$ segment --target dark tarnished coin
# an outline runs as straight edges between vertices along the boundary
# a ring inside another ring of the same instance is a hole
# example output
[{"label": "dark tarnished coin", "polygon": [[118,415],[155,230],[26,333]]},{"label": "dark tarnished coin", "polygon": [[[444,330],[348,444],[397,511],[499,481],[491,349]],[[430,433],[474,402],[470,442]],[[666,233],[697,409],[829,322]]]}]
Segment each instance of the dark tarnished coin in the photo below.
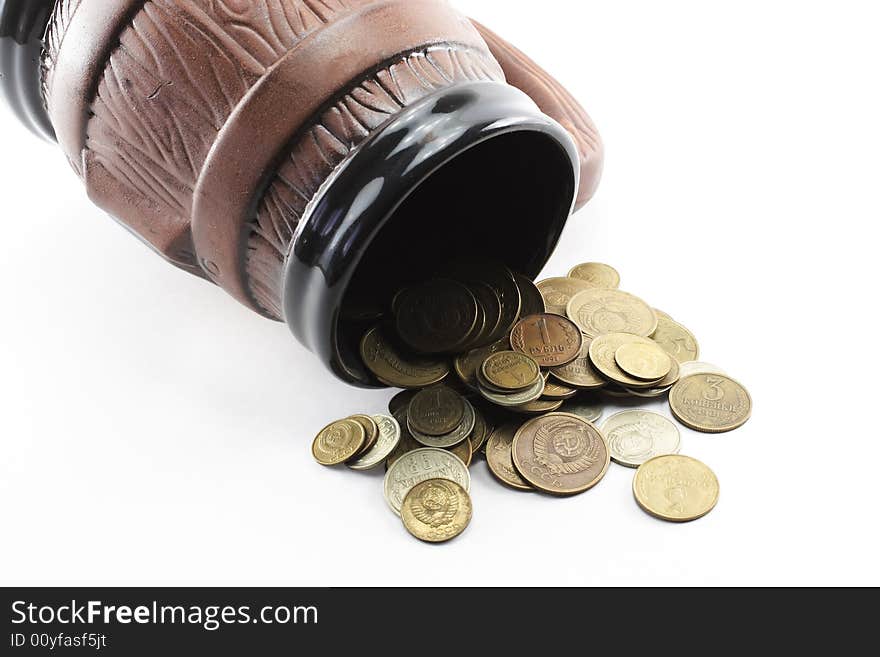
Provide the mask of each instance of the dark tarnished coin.
[{"label": "dark tarnished coin", "polygon": [[492,341],[501,321],[501,302],[493,289],[484,283],[480,282],[471,282],[468,286],[476,300],[483,316],[480,325],[480,330],[458,351],[463,352],[482,346]]},{"label": "dark tarnished coin", "polygon": [[418,392],[418,390],[409,389],[411,390],[404,390],[396,394],[389,402],[388,404],[389,412],[396,417],[401,410],[405,414],[412,399]]},{"label": "dark tarnished coin", "polygon": [[409,430],[415,440],[426,447],[431,447],[444,449],[448,449],[456,446],[463,442],[472,434],[475,423],[475,413],[472,405],[467,400],[463,400],[464,406],[464,412],[460,424],[451,432],[447,434],[439,436],[433,436],[421,433],[412,426],[411,422],[408,423]]},{"label": "dark tarnished coin", "polygon": [[456,357],[454,361],[454,369],[460,380],[469,388],[474,391],[478,390],[477,372],[487,358],[493,354],[502,351],[506,351],[510,349],[510,341],[506,337],[489,345],[472,350],[465,354]]},{"label": "dark tarnished coin", "polygon": [[453,279],[471,282],[479,282],[489,286],[495,294],[500,304],[500,316],[495,332],[486,338],[486,342],[493,342],[507,335],[519,316],[521,305],[520,293],[512,272],[501,264],[468,263],[456,263],[448,268]]},{"label": "dark tarnished coin", "polygon": [[491,473],[503,484],[520,491],[531,491],[535,488],[522,478],[514,467],[512,457],[512,446],[515,435],[522,423],[506,423],[492,432],[486,445],[486,459]]},{"label": "dark tarnished coin", "polygon": [[546,313],[527,317],[518,322],[512,331],[510,340],[512,348],[531,357],[542,367],[554,367],[568,364],[577,358],[582,348],[583,337],[577,326],[572,321],[558,315]]},{"label": "dark tarnished coin", "polygon": [[521,427],[515,436],[512,450],[514,466],[523,478],[538,489],[551,494],[564,496],[582,493],[596,485],[606,475],[610,462],[610,453],[601,434],[595,426],[577,416],[563,413],[552,413],[531,420]]},{"label": "dark tarnished coin", "polygon": [[441,543],[454,539],[466,529],[472,519],[472,504],[468,492],[458,484],[445,479],[432,479],[417,484],[408,492],[400,508],[400,515],[405,528],[417,539],[431,543]]},{"label": "dark tarnished coin", "polygon": [[449,367],[445,362],[429,358],[412,356],[404,352],[387,338],[380,327],[373,327],[363,338],[360,345],[361,356],[366,366],[380,382],[393,387],[406,388],[422,388],[441,382],[449,373]]},{"label": "dark tarnished coin", "polygon": [[431,436],[443,436],[455,430],[461,423],[465,413],[465,400],[457,393],[445,386],[439,385],[424,390],[415,395],[410,402],[407,413],[410,428],[417,432]]},{"label": "dark tarnished coin", "polygon": [[581,390],[596,390],[604,387],[607,383],[592,366],[589,357],[589,350],[592,340],[585,337],[578,357],[569,364],[551,369],[550,373],[553,378],[565,384]]},{"label": "dark tarnished coin", "polygon": [[478,316],[478,306],[473,294],[466,286],[459,282],[448,279],[436,279],[421,285],[404,291],[396,303],[396,326],[398,334],[405,343],[418,352],[426,354],[441,354],[454,352],[472,335]]},{"label": "dark tarnished coin", "polygon": [[357,422],[365,429],[365,440],[364,445],[357,455],[355,455],[352,460],[355,460],[369,451],[375,446],[379,436],[379,429],[377,424],[372,417],[365,415],[355,415],[348,418]]},{"label": "dark tarnished coin", "polygon": [[536,314],[542,314],[546,312],[546,305],[543,297],[540,291],[531,280],[520,274],[514,272],[514,278],[520,291],[521,301],[520,317],[524,317]]},{"label": "dark tarnished coin", "polygon": [[503,351],[491,355],[483,363],[481,371],[487,382],[494,389],[507,392],[517,392],[533,386],[541,374],[540,365],[532,358],[522,353],[513,351]]},{"label": "dark tarnished coin", "polygon": [[564,277],[565,278],[551,278],[536,283],[536,287],[540,292],[545,302],[546,312],[558,315],[565,316],[568,304],[573,297],[580,292],[592,288],[590,284],[584,281],[576,279]]},{"label": "dark tarnished coin", "polygon": [[362,424],[350,419],[345,419],[331,424],[324,428],[316,437],[312,446],[312,453],[316,461],[321,465],[328,466],[340,465],[348,461],[361,451],[366,439],[366,433]]}]

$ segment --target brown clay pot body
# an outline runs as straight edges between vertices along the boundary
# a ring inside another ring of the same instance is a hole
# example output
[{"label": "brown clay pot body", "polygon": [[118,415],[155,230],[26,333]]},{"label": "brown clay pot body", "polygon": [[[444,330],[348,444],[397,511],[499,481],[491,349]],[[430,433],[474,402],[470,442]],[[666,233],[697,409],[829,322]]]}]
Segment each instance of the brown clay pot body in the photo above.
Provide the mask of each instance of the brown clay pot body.
[{"label": "brown clay pot body", "polygon": [[[506,160],[523,160],[508,182],[522,186],[529,178],[562,200],[534,202],[529,211],[567,214],[592,196],[600,177],[603,147],[587,114],[559,84],[504,40],[460,15],[444,0],[57,0],[48,18],[40,74],[44,106],[58,143],[94,201],[175,266],[214,282],[246,306],[269,318],[288,321],[299,338],[329,361],[339,360],[338,306],[353,279],[370,273],[360,261],[387,221],[421,185],[450,162],[473,150],[469,165],[434,186],[432,203],[414,201],[409,211],[426,223],[449,221],[449,231],[462,231],[467,224],[459,215],[508,211],[524,202],[504,192]],[[492,226],[454,242],[443,242],[442,231],[405,230],[390,238],[398,250],[422,252],[413,262],[443,258],[452,243],[475,242],[455,255],[485,254],[504,221],[491,218]],[[521,237],[536,242],[534,255],[509,258],[503,250],[490,256],[535,270],[546,261],[564,222],[557,217]],[[552,158],[550,142],[574,164],[574,184],[537,180],[545,158]],[[316,302],[326,316],[317,326],[297,326],[304,302],[291,297],[314,295],[314,285],[326,286],[333,298]],[[372,225],[350,230],[335,200],[352,188],[348,218],[383,199]],[[363,200],[378,170],[381,180],[403,179],[420,164],[422,175]],[[482,157],[474,147],[512,132],[541,138],[489,148]],[[418,152],[394,173],[393,156],[418,135]],[[348,380],[366,382],[351,366],[331,361],[333,370]],[[490,179],[484,188],[469,179],[483,175]],[[470,203],[484,191],[496,200]],[[289,271],[294,260],[300,273]]]}]

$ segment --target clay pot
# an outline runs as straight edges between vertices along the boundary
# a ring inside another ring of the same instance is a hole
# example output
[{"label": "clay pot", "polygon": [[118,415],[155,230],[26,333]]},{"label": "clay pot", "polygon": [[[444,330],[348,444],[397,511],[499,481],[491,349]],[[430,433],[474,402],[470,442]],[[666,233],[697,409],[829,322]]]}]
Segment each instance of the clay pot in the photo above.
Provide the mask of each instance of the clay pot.
[{"label": "clay pot", "polygon": [[3,94],[24,123],[41,136],[55,138],[93,200],[173,265],[213,282],[254,311],[285,323],[346,382],[372,384],[353,348],[363,327],[339,310],[371,294],[388,291],[450,259],[496,259],[532,277],[545,265],[571,212],[592,197],[601,173],[603,146],[587,114],[559,84],[524,55],[484,27],[458,14],[443,0],[0,0],[0,67]]}]

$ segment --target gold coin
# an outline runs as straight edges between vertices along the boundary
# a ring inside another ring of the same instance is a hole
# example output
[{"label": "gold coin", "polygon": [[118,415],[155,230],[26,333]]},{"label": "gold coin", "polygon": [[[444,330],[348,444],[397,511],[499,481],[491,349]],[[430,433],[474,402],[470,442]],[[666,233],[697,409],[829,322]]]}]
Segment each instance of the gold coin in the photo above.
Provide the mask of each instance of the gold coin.
[{"label": "gold coin", "polygon": [[716,506],[720,491],[719,483],[713,471],[704,464],[690,457],[678,455],[664,455],[652,459],[640,466],[634,477],[633,490],[635,498],[640,507],[652,516],[671,522],[688,522],[705,516]]},{"label": "gold coin", "polygon": [[348,418],[357,422],[364,428],[366,437],[364,445],[358,454],[354,457],[355,459],[365,454],[375,446],[379,436],[379,429],[377,424],[372,417],[365,415],[355,415]]},{"label": "gold coin", "polygon": [[514,438],[522,423],[507,423],[498,428],[491,434],[486,445],[486,455],[487,463],[491,473],[503,484],[520,491],[533,491],[534,487],[522,478],[514,467],[512,457],[512,446]]},{"label": "gold coin", "polygon": [[658,382],[668,375],[672,368],[672,357],[666,353],[663,349],[651,341],[646,342],[630,342],[623,345],[615,352],[615,361],[624,372],[633,377],[645,381]]},{"label": "gold coin", "polygon": [[465,414],[465,402],[461,395],[443,385],[438,385],[423,390],[414,396],[410,402],[407,413],[409,425],[414,432],[434,436],[444,436],[450,434],[461,424]]},{"label": "gold coin", "polygon": [[510,343],[514,350],[529,356],[541,367],[552,367],[566,365],[577,358],[583,345],[583,337],[575,324],[563,316],[546,313],[541,315],[534,315],[523,318],[514,327],[510,336]]},{"label": "gold coin", "polygon": [[582,493],[593,487],[606,475],[610,462],[610,453],[601,434],[594,425],[577,416],[563,413],[551,413],[531,420],[522,426],[515,435],[512,451],[514,465],[521,476],[538,489],[553,495],[566,496]]},{"label": "gold coin", "polygon": [[510,408],[510,411],[524,415],[541,415],[559,410],[564,405],[564,400],[552,400],[543,398],[538,400]]},{"label": "gold coin", "polygon": [[734,430],[742,426],[749,420],[752,410],[752,400],[747,390],[740,383],[726,376],[710,374],[696,374],[680,380],[670,391],[669,402],[673,414],[684,425],[699,432],[710,433],[722,433]]},{"label": "gold coin", "polygon": [[657,328],[652,337],[663,349],[680,363],[698,360],[700,352],[698,343],[694,335],[684,326],[665,315],[655,310],[658,316],[658,323]]},{"label": "gold coin", "polygon": [[366,440],[366,431],[360,423],[350,419],[345,419],[331,424],[324,428],[316,437],[312,445],[312,454],[318,463],[325,466],[333,466],[342,464],[350,460],[360,452]]},{"label": "gold coin", "polygon": [[502,392],[517,392],[533,386],[541,375],[541,371],[537,362],[531,357],[521,353],[512,351],[502,351],[491,355],[486,359],[481,367],[481,371],[486,381],[492,388]]},{"label": "gold coin", "polygon": [[477,374],[480,368],[487,358],[497,352],[510,350],[510,342],[508,337],[505,337],[489,345],[475,349],[454,359],[454,369],[460,380],[470,389],[474,391],[478,390]]},{"label": "gold coin", "polygon": [[571,299],[566,310],[567,316],[576,323],[583,333],[591,337],[612,333],[628,333],[645,337],[651,336],[657,328],[658,319],[652,308],[642,300],[635,296],[618,290],[590,289],[579,293]]},{"label": "gold coin", "polygon": [[452,453],[458,457],[468,467],[471,465],[473,456],[473,450],[472,445],[469,439],[466,439],[454,447],[447,449]]},{"label": "gold coin", "polygon": [[570,399],[577,395],[580,390],[565,385],[550,381],[548,381],[545,385],[543,396],[545,399],[552,400],[565,400]]},{"label": "gold coin", "polygon": [[[617,363],[616,358],[616,353],[623,345],[632,343],[653,344],[649,339],[626,333],[614,333],[596,337],[592,342],[589,349],[590,360],[593,366],[603,377],[625,388],[641,389],[654,387],[655,384],[634,378],[623,371]],[[610,395],[616,391],[605,389]]]},{"label": "gold coin", "polygon": [[571,299],[578,293],[593,288],[590,284],[581,280],[563,277],[546,279],[535,284],[540,292],[544,300],[546,307],[548,313],[565,316],[567,307]]},{"label": "gold coin", "polygon": [[612,289],[618,288],[620,283],[620,275],[614,268],[608,265],[599,263],[584,263],[573,268],[568,275],[571,278],[582,280],[597,288]]},{"label": "gold coin", "polygon": [[636,397],[647,398],[656,398],[667,394],[680,378],[680,367],[675,358],[671,359],[672,366],[668,375],[654,385],[654,387],[642,389],[634,389],[628,388],[627,391]]},{"label": "gold coin", "polygon": [[400,514],[405,528],[417,539],[432,543],[446,542],[460,535],[468,526],[472,518],[472,506],[469,494],[457,483],[444,479],[431,479],[417,484],[407,493],[402,505]]},{"label": "gold coin", "polygon": [[603,387],[608,383],[594,369],[589,358],[589,350],[592,339],[585,338],[579,356],[572,362],[564,366],[552,368],[549,372],[553,378],[565,384],[581,390],[595,390]]},{"label": "gold coin", "polygon": [[367,368],[385,385],[402,388],[423,388],[438,383],[447,377],[450,371],[447,363],[441,360],[414,356],[407,354],[387,339],[379,327],[375,327],[364,335],[360,345],[361,356]]}]

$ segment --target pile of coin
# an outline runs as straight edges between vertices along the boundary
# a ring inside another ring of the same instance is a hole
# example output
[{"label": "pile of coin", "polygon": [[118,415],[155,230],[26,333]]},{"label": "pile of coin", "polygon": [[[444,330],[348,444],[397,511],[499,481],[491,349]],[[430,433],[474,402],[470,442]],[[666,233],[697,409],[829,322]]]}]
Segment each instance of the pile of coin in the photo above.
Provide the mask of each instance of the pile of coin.
[{"label": "pile of coin", "polygon": [[379,383],[405,389],[389,402],[390,415],[356,415],[327,426],[316,439],[312,451],[318,463],[362,470],[386,465],[385,498],[411,534],[428,542],[442,542],[460,535],[472,518],[469,468],[483,454],[493,476],[512,489],[567,496],[583,493],[601,481],[612,462],[637,470],[632,486],[637,505],[655,517],[674,522],[692,521],[709,513],[718,500],[718,481],[709,467],[681,454],[681,435],[674,421],[662,415],[639,409],[623,410],[596,426],[604,411],[600,394],[615,399],[647,400],[668,396],[671,415],[686,427],[705,433],[721,433],[741,427],[750,417],[752,401],[746,389],[719,368],[699,361],[698,341],[687,328],[632,294],[621,291],[618,271],[604,264],[586,263],[573,268],[568,276],[535,283],[498,265],[451,265],[434,278],[399,291],[388,302],[388,313],[366,332],[360,344],[363,362]]}]

